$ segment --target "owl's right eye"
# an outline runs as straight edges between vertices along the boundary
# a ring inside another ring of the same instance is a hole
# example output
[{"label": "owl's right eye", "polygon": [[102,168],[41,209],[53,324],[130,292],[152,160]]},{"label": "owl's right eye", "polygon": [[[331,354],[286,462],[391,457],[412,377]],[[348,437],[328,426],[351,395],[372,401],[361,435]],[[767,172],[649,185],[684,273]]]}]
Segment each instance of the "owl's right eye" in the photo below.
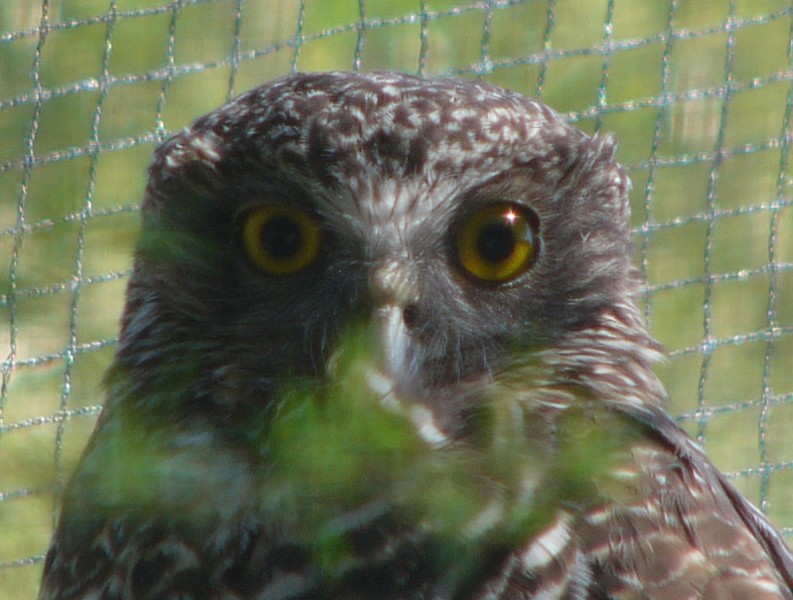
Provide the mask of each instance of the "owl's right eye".
[{"label": "owl's right eye", "polygon": [[500,284],[514,280],[531,267],[539,249],[538,222],[536,215],[531,209],[508,202],[499,202],[481,208],[466,218],[456,232],[454,243],[457,261],[466,273],[480,281],[490,284]]},{"label": "owl's right eye", "polygon": [[241,234],[243,246],[251,262],[263,272],[270,275],[287,275],[299,272],[312,264],[318,257],[322,238],[321,231],[313,217],[302,210],[286,206],[266,204],[255,207],[246,213],[243,220]]}]

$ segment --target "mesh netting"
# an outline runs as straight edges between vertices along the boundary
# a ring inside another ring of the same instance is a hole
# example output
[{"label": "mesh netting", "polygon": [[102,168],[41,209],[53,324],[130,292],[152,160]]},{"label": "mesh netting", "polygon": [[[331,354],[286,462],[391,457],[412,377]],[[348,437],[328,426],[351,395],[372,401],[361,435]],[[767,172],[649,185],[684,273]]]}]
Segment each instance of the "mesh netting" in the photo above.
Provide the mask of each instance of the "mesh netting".
[{"label": "mesh netting", "polygon": [[40,0],[0,0],[0,358],[0,597],[33,598],[51,530],[56,497],[81,452],[102,403],[101,377],[111,358],[138,222],[137,211],[150,154],[158,142],[235,94],[292,70],[393,69],[424,74],[480,77],[544,100],[586,131],[611,131],[620,139],[619,157],[631,174],[638,259],[649,283],[644,306],[654,334],[670,349],[670,362],[658,368],[671,394],[671,410],[737,484],[787,534],[793,534],[793,442],[787,428],[793,420],[793,206],[789,158],[791,110],[793,106],[793,8],[790,1],[758,0],[487,0],[473,3],[444,0]]}]

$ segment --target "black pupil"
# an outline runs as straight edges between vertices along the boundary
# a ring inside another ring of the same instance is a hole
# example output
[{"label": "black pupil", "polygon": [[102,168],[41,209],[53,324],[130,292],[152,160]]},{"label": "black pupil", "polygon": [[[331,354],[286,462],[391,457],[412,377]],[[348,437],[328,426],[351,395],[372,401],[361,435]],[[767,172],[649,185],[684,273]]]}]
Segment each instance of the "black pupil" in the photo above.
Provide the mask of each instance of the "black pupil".
[{"label": "black pupil", "polygon": [[263,227],[261,233],[261,243],[263,248],[273,259],[280,260],[289,260],[295,258],[299,252],[303,244],[303,235],[299,224],[289,217],[283,216],[271,218]]},{"label": "black pupil", "polygon": [[514,233],[511,227],[504,223],[488,223],[481,231],[477,240],[477,250],[480,256],[485,260],[492,263],[499,263],[509,258],[512,254],[515,248],[516,244]]}]

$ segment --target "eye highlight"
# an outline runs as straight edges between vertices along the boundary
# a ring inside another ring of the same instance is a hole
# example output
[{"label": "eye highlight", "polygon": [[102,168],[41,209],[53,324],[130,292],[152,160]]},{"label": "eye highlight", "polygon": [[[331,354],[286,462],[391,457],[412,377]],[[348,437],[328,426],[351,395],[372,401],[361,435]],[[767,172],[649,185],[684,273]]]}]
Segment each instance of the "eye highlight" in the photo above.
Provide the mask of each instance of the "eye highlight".
[{"label": "eye highlight", "polygon": [[510,281],[527,271],[531,267],[539,249],[538,220],[534,212],[527,208],[513,203],[499,202],[485,207],[468,216],[456,232],[454,246],[459,264],[468,274],[484,282],[501,283]]},{"label": "eye highlight", "polygon": [[313,218],[302,210],[279,205],[262,205],[254,208],[245,214],[241,231],[243,246],[250,260],[262,271],[271,275],[287,275],[301,271],[313,263],[318,256],[321,242],[321,232]]}]

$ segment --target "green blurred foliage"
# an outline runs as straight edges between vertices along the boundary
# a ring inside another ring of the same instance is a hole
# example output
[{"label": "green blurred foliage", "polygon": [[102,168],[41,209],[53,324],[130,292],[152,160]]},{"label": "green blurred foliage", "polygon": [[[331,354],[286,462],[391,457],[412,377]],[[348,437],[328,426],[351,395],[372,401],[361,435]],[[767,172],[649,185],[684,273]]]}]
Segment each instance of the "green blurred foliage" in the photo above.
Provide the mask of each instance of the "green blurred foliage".
[{"label": "green blurred foliage", "polygon": [[32,598],[50,531],[55,496],[79,456],[103,398],[99,381],[111,358],[125,280],[138,230],[137,209],[151,152],[162,139],[235,94],[295,69],[385,69],[483,78],[545,100],[585,130],[611,132],[620,140],[619,157],[631,173],[638,259],[650,285],[645,308],[654,334],[671,350],[670,362],[658,368],[671,394],[670,406],[724,470],[741,474],[736,483],[753,501],[762,501],[777,525],[793,528],[793,504],[789,495],[793,450],[784,423],[793,401],[793,217],[785,129],[790,108],[790,5],[786,0],[679,0],[670,26],[670,0],[520,0],[486,3],[446,0],[195,0],[49,0],[46,35],[39,35],[43,3],[0,0],[0,337],[0,356],[7,359],[0,397],[0,597]]},{"label": "green blurred foliage", "polygon": [[[107,384],[117,409],[94,440],[80,471],[80,493],[72,498],[72,519],[80,505],[84,520],[165,516],[200,539],[214,531],[219,520],[235,518],[239,506],[288,536],[289,541],[311,551],[314,563],[328,585],[341,582],[359,560],[361,531],[391,531],[415,537],[420,552],[430,552],[426,566],[442,576],[447,590],[460,590],[491,563],[493,554],[522,545],[528,537],[552,526],[562,506],[593,507],[605,501],[634,498],[638,487],[623,476],[626,465],[633,465],[632,443],[643,427],[611,412],[600,401],[584,398],[551,424],[531,413],[538,408],[514,394],[514,382],[523,379],[520,360],[508,380],[468,396],[476,399],[476,411],[466,419],[476,434],[471,443],[422,439],[418,431],[430,426],[430,412],[419,403],[403,402],[381,391],[387,376],[379,369],[377,339],[370,328],[354,328],[340,336],[327,380],[288,380],[267,404],[240,422],[222,438],[174,427],[170,415],[147,410],[122,410],[140,403],[118,401],[138,388],[120,368],[114,368]],[[185,356],[159,374],[168,397],[189,392],[199,358]]]}]

